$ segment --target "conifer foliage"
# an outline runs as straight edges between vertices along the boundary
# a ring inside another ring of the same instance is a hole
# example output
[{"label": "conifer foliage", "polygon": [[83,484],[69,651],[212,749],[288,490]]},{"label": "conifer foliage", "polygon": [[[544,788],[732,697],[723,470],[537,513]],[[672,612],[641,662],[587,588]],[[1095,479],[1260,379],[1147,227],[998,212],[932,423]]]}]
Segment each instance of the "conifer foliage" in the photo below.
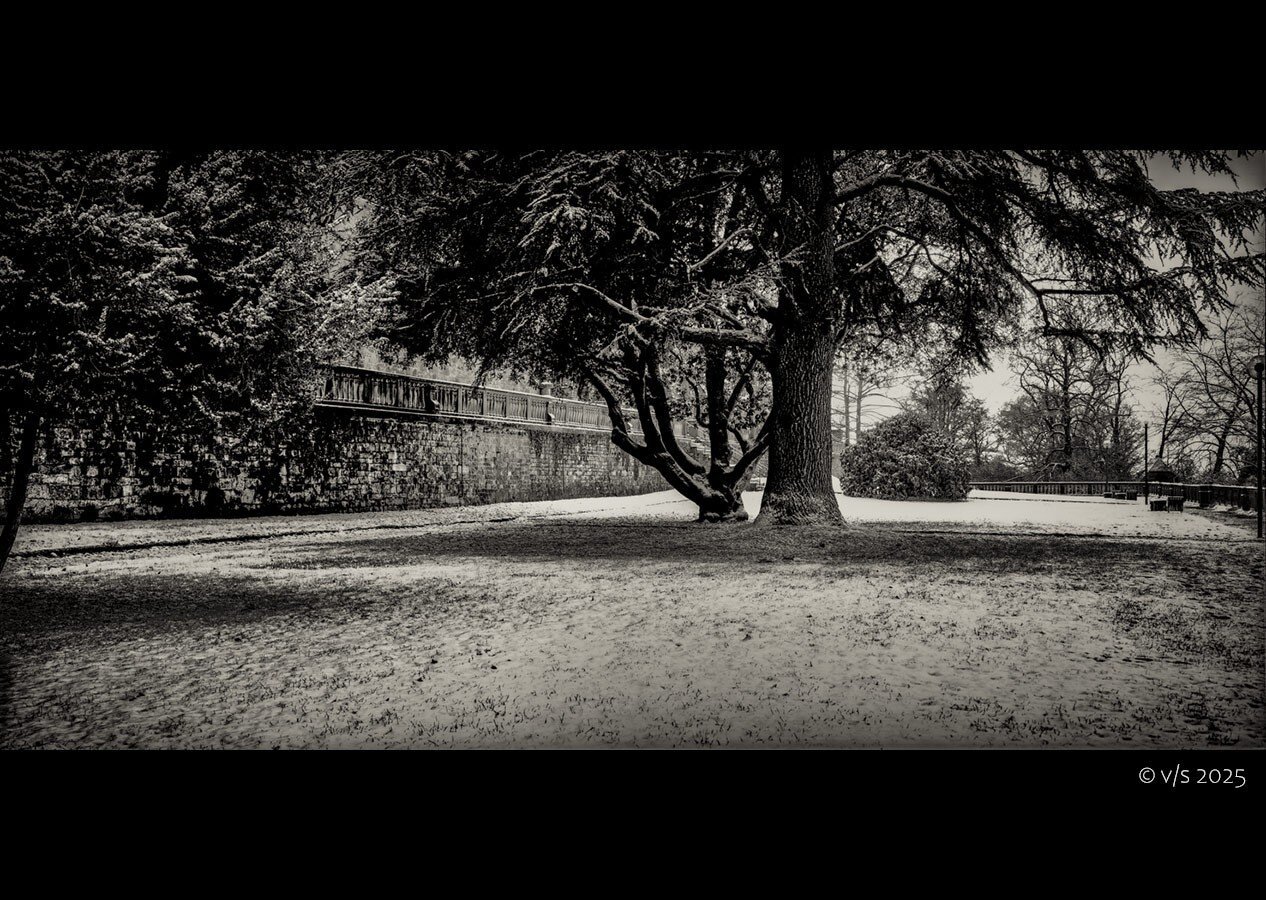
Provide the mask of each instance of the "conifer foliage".
[{"label": "conifer foliage", "polygon": [[[750,446],[770,456],[760,520],[778,524],[840,522],[830,483],[831,373],[839,353],[860,346],[907,345],[923,336],[980,366],[1031,319],[1045,338],[1071,338],[1097,351],[1142,356],[1158,345],[1200,336],[1206,315],[1225,307],[1231,284],[1262,284],[1263,256],[1251,242],[1261,220],[1263,191],[1165,190],[1151,176],[1152,167],[1169,165],[1218,177],[1231,174],[1231,153],[1202,151],[1161,154],[1132,150],[890,150],[789,147],[778,150],[667,151],[417,152],[357,153],[345,158],[339,184],[349,200],[367,203],[360,260],[366,272],[399,277],[397,338],[416,349],[441,355],[452,352],[584,381],[609,401],[616,443],[660,471],[704,511],[733,502],[734,474],[751,461],[747,452],[732,466],[695,460],[672,441],[663,365],[671,350],[725,350],[726,376],[714,378],[720,414],[749,363],[768,375],[770,410]],[[645,441],[622,424],[621,400],[635,404]],[[712,461],[729,458],[714,442]]]},{"label": "conifer foliage", "polygon": [[313,193],[324,158],[317,154],[252,152],[98,151],[61,150],[0,152],[0,451],[0,477],[8,477],[8,501],[0,545],[0,569],[15,540],[41,430],[62,422],[89,422],[98,427],[126,427],[126,422],[142,422],[150,433],[242,435],[290,416],[311,399],[312,366],[355,344],[373,293],[340,278],[337,263],[339,243],[320,213]]},{"label": "conifer foliage", "polygon": [[928,499],[941,500],[961,500],[967,497],[971,475],[969,461],[963,447],[924,416],[914,413],[901,413],[882,422],[862,435],[856,444],[845,448],[841,455],[841,489],[845,495],[890,500]]}]

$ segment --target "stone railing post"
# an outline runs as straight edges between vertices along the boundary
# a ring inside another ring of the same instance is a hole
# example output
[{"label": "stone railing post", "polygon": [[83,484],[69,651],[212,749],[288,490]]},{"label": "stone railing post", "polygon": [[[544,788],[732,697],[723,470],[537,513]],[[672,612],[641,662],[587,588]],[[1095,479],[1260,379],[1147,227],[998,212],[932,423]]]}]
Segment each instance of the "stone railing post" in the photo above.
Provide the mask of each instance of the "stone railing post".
[{"label": "stone railing post", "polygon": [[541,395],[547,398],[545,404],[545,420],[546,424],[554,424],[555,419],[552,410],[552,404],[551,399],[553,395],[553,383],[548,381],[540,383],[540,391]]}]

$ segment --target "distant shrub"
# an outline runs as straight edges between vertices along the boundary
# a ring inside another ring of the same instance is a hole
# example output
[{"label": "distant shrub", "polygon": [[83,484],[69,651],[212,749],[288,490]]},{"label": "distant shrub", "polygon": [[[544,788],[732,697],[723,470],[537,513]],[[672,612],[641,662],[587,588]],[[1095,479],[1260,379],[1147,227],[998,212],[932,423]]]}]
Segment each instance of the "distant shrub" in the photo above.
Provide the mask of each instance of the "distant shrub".
[{"label": "distant shrub", "polygon": [[924,418],[916,414],[902,413],[887,420],[862,435],[857,444],[845,448],[841,455],[841,487],[845,495],[897,500],[914,499],[963,500],[969,491],[970,469],[965,455],[948,436],[936,429]]}]

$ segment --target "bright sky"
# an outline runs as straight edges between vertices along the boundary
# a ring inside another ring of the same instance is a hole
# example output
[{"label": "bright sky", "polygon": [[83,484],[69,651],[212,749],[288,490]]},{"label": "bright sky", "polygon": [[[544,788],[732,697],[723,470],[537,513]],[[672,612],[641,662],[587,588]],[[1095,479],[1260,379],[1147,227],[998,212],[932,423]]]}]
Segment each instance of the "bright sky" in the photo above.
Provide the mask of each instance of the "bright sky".
[{"label": "bright sky", "polygon": [[[1256,151],[1250,156],[1234,159],[1232,163],[1237,183],[1227,176],[1213,177],[1188,171],[1176,171],[1169,159],[1159,158],[1148,168],[1154,182],[1165,189],[1192,187],[1202,190],[1250,190],[1266,188],[1266,153]],[[992,412],[996,413],[1003,404],[1017,396],[1018,390],[1015,377],[1009,370],[1009,361],[1003,353],[993,360],[993,371],[980,374],[968,381],[973,392],[983,400]],[[1144,364],[1134,366],[1129,376],[1134,387],[1136,406],[1146,410],[1159,402],[1159,395],[1147,385],[1156,370],[1152,366]],[[1263,300],[1260,291],[1241,291],[1235,302],[1257,305],[1260,310]],[[1163,366],[1169,358],[1166,354],[1157,353],[1157,361]],[[1257,242],[1260,248],[1263,237],[1259,229]]]}]

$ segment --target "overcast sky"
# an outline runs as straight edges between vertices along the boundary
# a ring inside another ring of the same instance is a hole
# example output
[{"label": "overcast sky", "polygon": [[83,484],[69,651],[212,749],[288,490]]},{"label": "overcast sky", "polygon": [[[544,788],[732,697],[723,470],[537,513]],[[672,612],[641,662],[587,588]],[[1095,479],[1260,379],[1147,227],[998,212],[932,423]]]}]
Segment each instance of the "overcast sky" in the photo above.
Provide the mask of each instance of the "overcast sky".
[{"label": "overcast sky", "polygon": [[[1149,173],[1154,183],[1165,189],[1192,187],[1202,190],[1250,190],[1266,188],[1266,153],[1256,152],[1249,157],[1233,159],[1232,166],[1237,174],[1235,182],[1228,176],[1211,177],[1202,173],[1194,174],[1189,171],[1176,171],[1169,160],[1162,157],[1155,160],[1149,167]],[[1004,354],[998,354],[993,361],[993,371],[983,373],[969,380],[972,391],[986,403],[992,412],[997,412],[1003,404],[1017,396],[1018,390],[1015,377],[1009,370],[1009,361]],[[1148,384],[1155,370],[1151,365],[1141,364],[1132,368],[1131,379],[1136,394],[1135,402],[1142,412],[1155,405],[1159,398],[1154,390],[1150,390]],[[1252,303],[1260,305],[1263,301],[1259,290],[1240,291],[1238,297],[1231,298],[1240,303]],[[1157,353],[1158,363],[1165,365],[1169,358],[1165,353]],[[1262,240],[1262,233],[1258,231],[1258,246]]]}]

